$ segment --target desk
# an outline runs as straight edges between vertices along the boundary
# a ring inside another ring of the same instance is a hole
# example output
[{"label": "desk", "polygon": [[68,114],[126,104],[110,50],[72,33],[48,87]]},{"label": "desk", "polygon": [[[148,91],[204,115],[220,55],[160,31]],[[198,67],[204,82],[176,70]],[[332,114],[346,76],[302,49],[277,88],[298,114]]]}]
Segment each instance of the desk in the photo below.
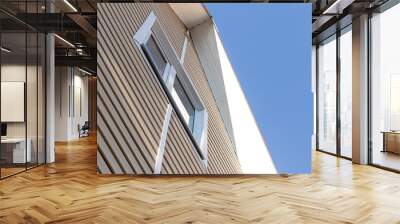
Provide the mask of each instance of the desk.
[{"label": "desk", "polygon": [[398,154],[400,154],[400,132],[396,131],[397,132],[388,131],[386,132],[382,132],[383,134],[383,152],[390,152]]},{"label": "desk", "polygon": [[32,143],[30,138],[29,137],[26,141],[28,143],[26,149],[27,149],[25,153],[25,149],[25,138],[7,138],[5,139],[1,139],[1,156],[6,162],[7,163],[12,163],[17,164],[22,163],[31,162],[31,145]]}]

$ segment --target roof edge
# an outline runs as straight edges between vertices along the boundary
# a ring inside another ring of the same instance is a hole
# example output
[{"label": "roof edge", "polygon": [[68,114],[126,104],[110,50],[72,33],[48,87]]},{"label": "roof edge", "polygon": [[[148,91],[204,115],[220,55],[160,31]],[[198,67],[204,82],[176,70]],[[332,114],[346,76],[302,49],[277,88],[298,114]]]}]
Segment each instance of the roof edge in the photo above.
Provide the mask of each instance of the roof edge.
[{"label": "roof edge", "polygon": [[203,3],[169,3],[170,6],[179,18],[185,25],[187,29],[190,29],[202,23],[206,20],[211,18],[211,16],[208,10]]}]

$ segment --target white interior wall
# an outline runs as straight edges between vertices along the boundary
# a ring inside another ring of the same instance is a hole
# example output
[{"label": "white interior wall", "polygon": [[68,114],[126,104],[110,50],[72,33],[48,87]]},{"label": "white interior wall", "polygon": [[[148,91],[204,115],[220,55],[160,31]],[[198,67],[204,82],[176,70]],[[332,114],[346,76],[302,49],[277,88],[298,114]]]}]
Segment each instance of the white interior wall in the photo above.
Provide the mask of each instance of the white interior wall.
[{"label": "white interior wall", "polygon": [[55,141],[68,141],[69,124],[68,126],[69,108],[69,104],[68,102],[69,98],[68,94],[70,81],[69,80],[68,67],[55,67],[55,87],[56,85],[55,92]]},{"label": "white interior wall", "polygon": [[[75,69],[74,74],[74,83],[73,81],[74,90],[72,94],[74,94],[75,95],[71,97],[75,100],[72,104],[75,106],[72,109],[71,130],[70,135],[74,138],[79,138],[78,125],[82,126],[85,122],[86,121],[88,121],[88,77],[86,76],[82,76],[81,72]],[[80,93],[77,92],[80,91]]]},{"label": "white interior wall", "polygon": [[[56,67],[56,79],[55,86],[56,84],[55,99],[55,141],[68,141],[79,138],[78,125],[83,125],[88,119],[88,78],[81,72],[75,68],[69,67]],[[79,110],[79,105],[81,105],[81,114]]]}]

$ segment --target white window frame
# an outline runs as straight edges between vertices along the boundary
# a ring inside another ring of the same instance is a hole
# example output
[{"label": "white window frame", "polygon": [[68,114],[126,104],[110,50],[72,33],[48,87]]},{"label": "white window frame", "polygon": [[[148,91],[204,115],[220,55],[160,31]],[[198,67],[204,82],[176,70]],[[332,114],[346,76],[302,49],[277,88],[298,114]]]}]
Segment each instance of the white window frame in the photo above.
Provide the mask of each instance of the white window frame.
[{"label": "white window frame", "polygon": [[[161,35],[168,41],[168,46],[161,46],[157,41],[156,34],[153,33],[152,28],[158,21],[154,12],[151,12],[146,20],[137,32],[133,35],[133,40],[147,60],[150,66],[152,67],[151,56],[149,59],[145,53],[146,49],[146,43],[152,35],[163,56],[167,63],[162,75],[158,73],[157,69],[153,69],[156,75],[160,76],[169,92],[167,94],[171,94],[172,89],[177,76],[190,100],[194,107],[195,111],[192,131],[190,133],[196,142],[197,145],[200,149],[201,153],[200,157],[203,157],[203,163],[207,168],[208,159],[207,144],[208,122],[208,114],[204,105],[186,71],[183,65],[185,55],[187,46],[187,37],[185,40],[182,50],[181,56],[179,57],[165,34],[165,32],[157,33],[157,36]],[[174,52],[174,58],[168,58],[167,55],[163,49],[163,47],[167,47]],[[176,103],[173,101],[174,109],[179,116],[183,117],[181,111],[176,107]],[[191,130],[186,122],[182,122],[186,129]]]}]

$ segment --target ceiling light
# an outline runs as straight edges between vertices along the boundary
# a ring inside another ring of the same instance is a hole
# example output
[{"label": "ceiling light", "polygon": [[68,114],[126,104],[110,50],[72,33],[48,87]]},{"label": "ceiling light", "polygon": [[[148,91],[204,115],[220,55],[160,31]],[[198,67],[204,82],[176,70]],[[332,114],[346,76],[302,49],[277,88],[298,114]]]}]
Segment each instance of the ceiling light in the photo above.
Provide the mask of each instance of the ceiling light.
[{"label": "ceiling light", "polygon": [[74,12],[78,12],[78,10],[67,0],[63,0],[65,4],[67,4]]},{"label": "ceiling light", "polygon": [[56,37],[63,42],[73,48],[75,48],[75,45],[74,45],[70,42],[60,36],[56,34],[54,34],[55,36]]},{"label": "ceiling light", "polygon": [[85,70],[78,67],[78,71],[79,70],[84,73],[90,76],[94,75],[93,74]]},{"label": "ceiling light", "polygon": [[1,48],[0,47],[1,51],[8,53],[9,53],[12,51],[6,48],[2,47]]},{"label": "ceiling light", "polygon": [[322,14],[326,15],[327,14],[342,14],[344,9],[353,3],[356,0],[337,0],[325,10],[324,11]]}]

